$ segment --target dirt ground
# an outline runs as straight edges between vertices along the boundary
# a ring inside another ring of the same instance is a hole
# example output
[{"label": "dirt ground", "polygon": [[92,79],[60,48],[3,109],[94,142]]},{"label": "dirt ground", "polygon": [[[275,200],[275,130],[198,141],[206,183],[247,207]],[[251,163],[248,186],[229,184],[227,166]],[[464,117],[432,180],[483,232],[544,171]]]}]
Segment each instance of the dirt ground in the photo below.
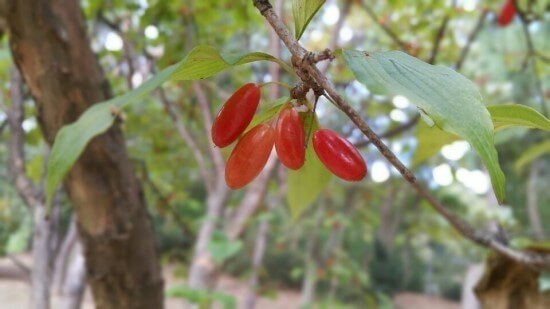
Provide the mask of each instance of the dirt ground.
[{"label": "dirt ground", "polygon": [[[16,267],[12,261],[6,258],[0,258],[0,308],[5,309],[12,309],[29,308],[30,285],[21,278],[24,276],[22,271]],[[393,300],[395,307],[401,309],[420,309],[427,308],[450,309],[460,309],[460,304],[435,297],[412,293],[401,293],[396,295]],[[275,299],[262,297],[258,298],[256,304],[256,308],[267,309],[280,309],[278,308],[290,309],[299,308],[300,295],[298,291],[279,290]],[[247,281],[226,276],[222,276],[219,281],[217,288],[218,291],[234,296],[238,304],[238,308],[244,308],[244,301],[247,291]],[[166,288],[168,288],[183,284],[183,279],[177,278],[173,275],[175,267],[171,265],[163,267]],[[179,309],[183,307],[183,300],[172,298],[166,300],[166,309]],[[82,309],[94,309],[93,300],[89,290],[87,290],[84,299]],[[55,295],[52,296],[52,308],[58,308],[59,298]],[[18,259],[22,260],[27,266],[31,264],[29,256],[19,256]]]},{"label": "dirt ground", "polygon": [[[5,309],[12,309],[29,308],[30,285],[23,280],[24,276],[22,271],[16,267],[12,261],[7,258],[0,258],[0,308]],[[290,309],[294,308],[298,308],[299,300],[299,293],[294,291],[278,291],[276,299],[260,297],[257,301],[257,308],[273,309],[280,308]],[[217,289],[235,297],[238,303],[238,308],[243,308],[244,299],[247,291],[247,282],[226,276],[221,276]],[[173,276],[175,267],[171,265],[163,267],[166,289],[171,287],[183,284],[183,279],[177,278]],[[175,298],[167,298],[165,309],[178,309],[183,308],[183,301]],[[87,290],[84,299],[82,309],[94,309],[93,300],[89,290]],[[16,258],[27,265],[31,264],[29,256],[23,255]],[[52,308],[58,308],[59,299],[53,292],[52,301]]]}]

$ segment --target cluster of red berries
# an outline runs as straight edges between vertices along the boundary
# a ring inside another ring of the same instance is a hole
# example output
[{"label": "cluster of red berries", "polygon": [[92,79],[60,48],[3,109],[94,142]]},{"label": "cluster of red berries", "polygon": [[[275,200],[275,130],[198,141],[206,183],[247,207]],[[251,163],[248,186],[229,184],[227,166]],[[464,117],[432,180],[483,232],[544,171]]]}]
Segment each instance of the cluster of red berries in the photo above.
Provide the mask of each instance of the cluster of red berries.
[{"label": "cluster of red berries", "polygon": [[[243,135],[253,118],[260,100],[260,88],[252,83],[248,83],[237,90],[226,102],[216,117],[212,129],[212,139],[215,145],[222,148],[232,144],[235,140],[239,139],[227,162],[225,172],[225,179],[228,186],[233,189],[239,189],[251,182],[261,171],[265,165],[274,145],[279,159],[283,165],[292,170],[298,170],[304,165],[305,159],[306,137],[304,126],[298,112],[289,105],[282,108],[273,129],[273,121],[266,121],[255,126]],[[358,151],[350,142],[328,129],[319,129],[314,133],[312,141],[314,149],[321,162],[335,175],[345,180],[356,181],[362,180],[368,171],[364,160]]]}]

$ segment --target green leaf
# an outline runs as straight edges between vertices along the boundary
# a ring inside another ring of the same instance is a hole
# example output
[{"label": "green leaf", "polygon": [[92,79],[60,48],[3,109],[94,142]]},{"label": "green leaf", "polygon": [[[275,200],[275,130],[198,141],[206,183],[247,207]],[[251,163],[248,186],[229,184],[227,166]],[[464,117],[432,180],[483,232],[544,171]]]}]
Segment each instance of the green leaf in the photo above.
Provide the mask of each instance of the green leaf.
[{"label": "green leaf", "polygon": [[225,234],[217,233],[219,234],[215,234],[211,242],[207,245],[207,249],[211,255],[214,262],[219,265],[240,251],[243,245],[241,240],[229,240]]},{"label": "green leaf", "polygon": [[186,286],[175,286],[168,289],[165,293],[166,297],[176,297],[185,299],[193,303],[198,304],[200,308],[208,308],[212,306],[212,302],[218,302],[225,309],[232,309],[236,308],[236,301],[234,297],[228,294],[217,292],[208,291],[206,290],[192,289]]},{"label": "green leaf", "polygon": [[299,40],[307,26],[313,17],[321,7],[324,4],[325,0],[293,0],[293,12],[295,27],[295,36],[297,40]]},{"label": "green leaf", "polygon": [[10,254],[18,253],[22,252],[28,248],[29,240],[32,235],[32,223],[30,218],[25,217],[25,219],[15,232],[8,234],[9,236],[6,243],[5,248],[6,253],[12,253]]},{"label": "green leaf", "polygon": [[509,127],[516,126],[538,129],[550,131],[550,120],[532,108],[524,105],[495,105],[487,107],[491,115],[493,122],[495,131],[504,129]]},{"label": "green leaf", "polygon": [[446,132],[434,126],[430,128],[427,124],[423,122],[418,122],[416,130],[416,134],[418,145],[412,160],[412,165],[417,166],[430,158],[439,152],[442,147],[455,141],[460,140],[460,138],[455,135]]},{"label": "green leaf", "polygon": [[437,126],[445,131],[455,134],[467,140],[478,153],[489,172],[494,190],[499,201],[503,202],[505,195],[504,185],[505,177],[501,170],[493,140],[494,136],[491,118],[489,113],[483,104],[481,95],[472,82],[450,68],[430,65],[404,53],[395,51],[369,53],[358,51],[343,50],[343,56],[347,66],[351,69],[358,80],[363,83],[372,91],[376,93],[391,95],[405,95],[427,115]]},{"label": "green leaf", "polygon": [[268,54],[262,52],[240,53],[221,53],[214,48],[209,46],[199,46],[190,51],[186,58],[177,64],[177,68],[173,74],[169,77],[169,80],[195,80],[207,78],[233,66],[259,61],[271,61],[279,64],[286,70],[294,74],[292,69],[285,63],[278,59]]},{"label": "green leaf", "polygon": [[[310,137],[305,155],[305,163],[298,171],[288,170],[287,187],[287,200],[292,217],[294,221],[298,218],[307,207],[316,200],[318,196],[328,184],[332,175],[325,167],[318,158],[313,148],[312,142],[312,138]],[[309,113],[305,115],[304,126],[307,133],[313,118]],[[311,131],[314,132],[318,126],[316,119],[313,122],[313,127]]]},{"label": "green leaf", "polygon": [[122,95],[94,105],[87,109],[76,122],[63,127],[56,136],[48,162],[46,180],[46,193],[47,205],[49,205],[56,189],[83,151],[85,147],[92,138],[106,131],[113,123],[115,118],[114,114],[119,113],[121,109],[130,104],[138,101],[165,82],[171,80],[189,80],[202,79],[213,75],[233,66],[261,60],[273,61],[287,68],[286,64],[269,54],[257,52],[245,54],[221,54],[213,48],[208,46],[197,46],[183,60],[176,64],[166,68],[148,80],[137,88]]},{"label": "green leaf", "polygon": [[290,97],[282,97],[273,102],[271,107],[268,109],[254,116],[254,117],[249,125],[245,131],[246,132],[248,131],[257,125],[270,119],[279,113],[280,111],[286,103],[290,101]]},{"label": "green leaf", "polygon": [[516,161],[514,165],[515,172],[519,174],[525,166],[529,163],[542,156],[546,154],[550,154],[550,139],[541,143],[535,145],[527,149]]}]

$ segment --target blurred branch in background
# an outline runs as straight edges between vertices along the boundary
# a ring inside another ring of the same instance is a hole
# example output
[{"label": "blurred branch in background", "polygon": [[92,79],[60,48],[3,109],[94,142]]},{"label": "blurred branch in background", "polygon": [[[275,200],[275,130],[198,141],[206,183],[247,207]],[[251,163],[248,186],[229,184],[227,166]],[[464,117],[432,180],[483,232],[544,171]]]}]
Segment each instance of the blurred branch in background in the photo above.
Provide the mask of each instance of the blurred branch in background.
[{"label": "blurred branch in background", "polygon": [[[27,172],[24,146],[25,142],[25,132],[22,125],[25,118],[24,107],[23,81],[18,71],[12,67],[10,77],[10,107],[6,111],[10,132],[10,137],[8,143],[8,169],[13,185],[24,203],[33,215],[34,223],[32,254],[33,258],[33,267],[31,272],[32,290],[31,302],[37,308],[49,308],[50,304],[51,289],[50,284],[54,267],[54,262],[59,241],[59,215],[58,198],[54,199],[50,218],[46,217],[46,208],[44,195],[41,187],[33,183]],[[0,107],[7,109],[6,105],[2,102]]]},{"label": "blurred branch in background", "polygon": [[[437,31],[431,51],[427,63],[431,64],[435,64],[437,56],[439,52],[441,43],[444,38],[447,28],[450,17],[450,13],[447,13],[444,17]],[[451,9],[454,9],[456,6],[456,0],[453,0],[451,4]]]},{"label": "blurred branch in background", "polygon": [[376,14],[372,8],[372,7],[367,4],[366,1],[360,1],[360,4],[362,8],[366,11],[374,22],[380,26],[383,31],[387,34],[400,49],[404,51],[407,51],[408,47],[407,43],[401,40],[397,34],[385,23],[381,21],[381,20]]},{"label": "blurred branch in background", "polygon": [[533,75],[535,79],[535,86],[542,114],[548,117],[549,113],[547,105],[543,88],[542,82],[537,69],[537,60],[541,60],[545,62],[550,61],[550,59],[539,53],[535,48],[530,30],[530,25],[533,20],[528,16],[528,12],[522,9],[519,4],[518,0],[513,0],[516,11],[520,19],[522,28],[525,38],[527,46],[527,53],[524,60],[522,67],[523,71],[529,67],[531,68]]},{"label": "blurred branch in background", "polygon": [[472,44],[474,43],[482,29],[483,29],[484,23],[490,10],[483,10],[480,15],[473,29],[468,36],[467,42],[461,50],[459,58],[455,65],[455,70],[460,71],[471,49]]}]

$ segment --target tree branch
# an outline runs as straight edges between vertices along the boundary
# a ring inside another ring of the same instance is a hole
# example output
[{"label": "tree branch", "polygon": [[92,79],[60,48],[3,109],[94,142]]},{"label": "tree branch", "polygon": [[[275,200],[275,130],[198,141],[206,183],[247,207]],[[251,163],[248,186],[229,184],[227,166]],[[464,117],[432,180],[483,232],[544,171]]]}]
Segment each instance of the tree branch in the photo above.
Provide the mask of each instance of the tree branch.
[{"label": "tree branch", "polygon": [[216,146],[214,144],[211,137],[211,130],[213,122],[212,114],[210,106],[209,100],[201,85],[198,81],[193,81],[192,86],[195,92],[198,102],[199,107],[203,118],[203,122],[204,130],[206,133],[211,153],[212,160],[214,164],[218,179],[221,179],[220,175],[224,175],[225,163],[223,157],[219,148]]},{"label": "tree branch", "polygon": [[536,51],[531,34],[529,30],[529,26],[532,20],[528,18],[526,12],[521,9],[517,0],[513,0],[516,11],[519,17],[522,24],[522,29],[526,40],[527,46],[528,51],[523,64],[523,68],[526,68],[530,63],[533,71],[533,75],[535,78],[535,86],[537,91],[537,95],[541,106],[541,110],[544,116],[548,117],[549,113],[546,103],[544,92],[541,79],[537,72],[536,67],[536,62],[537,58],[541,58],[544,61],[546,61],[544,57]]},{"label": "tree branch", "polygon": [[[338,20],[333,29],[331,39],[328,46],[327,50],[333,50],[337,47],[338,41],[339,36],[340,38],[340,31],[344,24],[345,20],[351,9],[352,0],[346,0],[343,5],[343,7],[339,16]],[[326,62],[320,63],[319,67],[320,71],[324,74],[327,72],[331,62]]]},{"label": "tree branch", "polygon": [[392,39],[395,44],[399,46],[400,49],[405,51],[409,48],[407,48],[407,44],[399,38],[397,34],[390,28],[385,24],[381,23],[378,17],[372,8],[363,1],[361,1],[360,5],[365,9],[368,14],[376,24],[378,24],[387,35]]},{"label": "tree branch", "polygon": [[458,72],[461,68],[466,58],[470,51],[472,45],[483,28],[484,22],[489,12],[488,10],[483,10],[481,14],[478,19],[474,28],[468,37],[466,44],[462,49],[458,60],[455,65],[455,68]]},{"label": "tree branch", "polygon": [[[22,78],[14,67],[11,71],[10,90],[10,98],[11,104],[10,109],[6,112],[8,123],[10,130],[10,136],[8,142],[8,170],[14,186],[28,208],[32,208],[42,204],[39,195],[40,190],[36,187],[26,173],[25,166],[24,141],[25,133],[22,127],[22,123],[24,119],[23,94],[22,87]],[[4,102],[0,103],[5,107]],[[3,99],[0,95],[0,101]]]},{"label": "tree branch", "polygon": [[[390,138],[398,135],[416,126],[416,125],[420,119],[420,114],[417,114],[407,122],[402,124],[387,131],[379,135],[381,139],[382,138]],[[361,141],[354,143],[355,147],[364,147],[370,144],[370,140],[363,140],[365,141]]]},{"label": "tree branch", "polygon": [[[437,54],[438,56],[440,46],[445,34],[450,17],[449,13],[443,18],[443,20],[439,28],[435,37],[431,52],[430,51],[430,56],[427,62],[430,64],[434,64],[436,60]],[[452,7],[455,7],[456,1],[457,0],[453,1]]]},{"label": "tree branch", "polygon": [[117,23],[109,21],[103,14],[103,10],[99,10],[97,14],[97,19],[108,27],[113,31],[119,35],[123,43],[124,58],[128,66],[128,74],[126,74],[126,80],[127,86],[131,91],[134,87],[132,80],[135,72],[134,63],[134,54],[133,47],[131,43],[128,39],[126,35],[122,30]]},{"label": "tree branch", "polygon": [[416,182],[416,178],[411,171],[406,168],[363,120],[357,112],[339,95],[334,86],[319,70],[314,63],[304,61],[311,52],[308,51],[299,44],[290,33],[280,18],[276,14],[268,0],[252,0],[255,6],[269,23],[289,50],[293,56],[293,64],[294,68],[304,83],[313,83],[312,88],[327,94],[334,104],[345,113],[348,117],[379,150],[384,157],[398,170],[417,192],[421,196],[457,230],[464,237],[482,246],[489,248],[518,262],[537,267],[550,268],[550,254],[542,254],[518,250],[510,247],[492,235],[475,230],[471,225],[459,218],[448,210],[420,184]]},{"label": "tree branch", "polygon": [[195,138],[187,129],[184,125],[179,112],[176,107],[176,104],[167,97],[164,90],[161,86],[158,90],[160,99],[165,108],[173,122],[179,135],[186,144],[191,152],[198,165],[199,171],[205,183],[207,189],[210,193],[213,189],[213,181],[214,181],[209,173],[203,154],[200,150],[198,143]]}]

